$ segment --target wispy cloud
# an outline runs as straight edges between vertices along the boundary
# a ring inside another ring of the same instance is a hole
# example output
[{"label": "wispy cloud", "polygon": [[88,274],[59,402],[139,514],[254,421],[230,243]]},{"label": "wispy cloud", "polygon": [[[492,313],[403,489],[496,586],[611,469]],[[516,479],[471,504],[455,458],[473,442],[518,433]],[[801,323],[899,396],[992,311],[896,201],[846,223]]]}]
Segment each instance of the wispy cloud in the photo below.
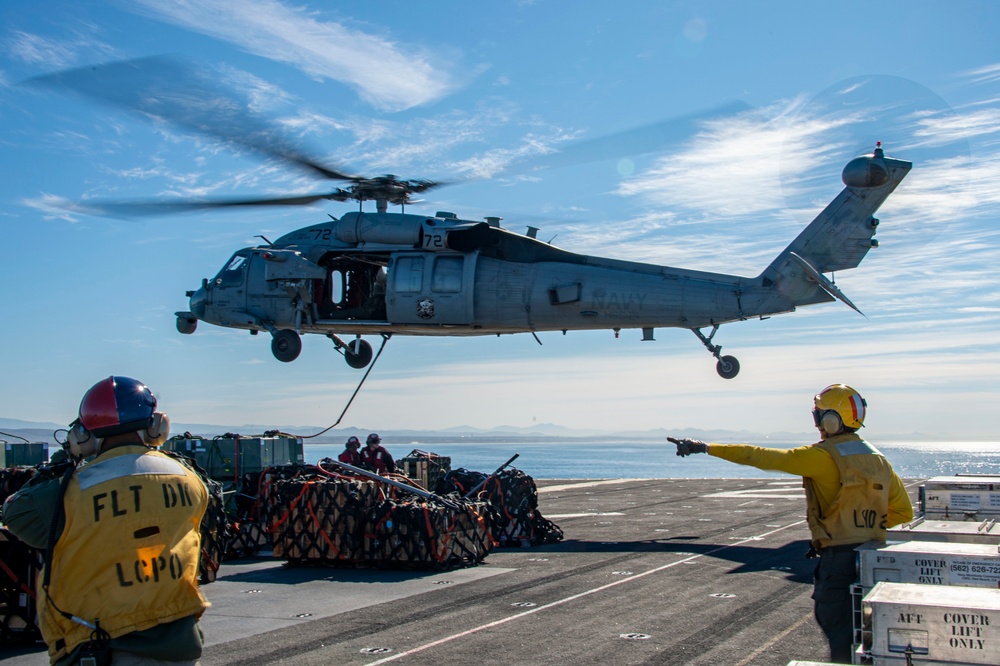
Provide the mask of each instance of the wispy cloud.
[{"label": "wispy cloud", "polygon": [[797,114],[802,110],[803,100],[797,99],[707,122],[703,130],[691,138],[681,151],[662,158],[654,168],[622,183],[616,192],[623,196],[645,196],[653,205],[665,205],[692,212],[699,221],[709,218],[731,218],[780,209],[788,198],[800,196],[804,185],[818,166],[828,164],[832,154],[844,147],[832,143],[828,134],[830,130],[853,122],[851,116],[801,118]]},{"label": "wispy cloud", "polygon": [[14,59],[30,65],[35,65],[47,70],[69,67],[85,59],[114,57],[117,52],[116,48],[106,43],[99,37],[100,31],[98,27],[85,23],[75,23],[68,30],[68,34],[58,37],[51,37],[21,30],[13,30],[3,41],[3,49]]},{"label": "wispy cloud", "polygon": [[1000,63],[969,70],[963,74],[975,82],[982,83],[991,83],[1000,81]]},{"label": "wispy cloud", "polygon": [[448,64],[438,61],[439,56],[418,47],[402,45],[388,38],[348,27],[342,23],[320,19],[303,9],[288,6],[274,0],[139,0],[146,13],[191,30],[233,43],[251,53],[296,67],[313,78],[340,81],[356,89],[365,101],[383,110],[396,111],[431,102],[448,94],[459,85]]}]

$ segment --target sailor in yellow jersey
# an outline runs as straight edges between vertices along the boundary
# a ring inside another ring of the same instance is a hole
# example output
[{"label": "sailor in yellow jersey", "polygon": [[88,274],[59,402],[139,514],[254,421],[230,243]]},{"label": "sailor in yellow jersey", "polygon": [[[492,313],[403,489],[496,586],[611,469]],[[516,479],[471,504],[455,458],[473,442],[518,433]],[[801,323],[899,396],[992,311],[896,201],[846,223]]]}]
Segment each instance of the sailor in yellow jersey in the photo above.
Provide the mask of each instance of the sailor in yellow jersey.
[{"label": "sailor in yellow jersey", "polygon": [[857,579],[855,547],[871,539],[884,540],[887,528],[912,520],[913,510],[904,485],[883,455],[855,433],[863,426],[867,404],[857,391],[843,384],[834,384],[815,396],[813,415],[821,440],[815,444],[791,449],[774,449],[742,444],[708,444],[699,440],[667,438],[677,446],[677,456],[686,456],[696,453],[706,453],[735,463],[802,476],[807,505],[807,521],[811,534],[811,549],[807,556],[820,558],[815,571],[813,599],[816,619],[829,641],[832,662],[852,664],[853,623],[850,587]]},{"label": "sailor in yellow jersey", "polygon": [[197,586],[201,520],[207,507],[208,491],[199,477],[183,463],[154,449],[168,438],[169,419],[156,409],[156,399],[146,386],[131,378],[115,376],[95,384],[82,399],[78,418],[71,426],[67,440],[72,456],[90,461],[68,469],[61,479],[53,478],[26,486],[3,504],[3,523],[19,539],[48,554],[37,588],[39,628],[47,645],[51,664],[194,664],[202,654],[202,635],[197,622],[208,605]]}]

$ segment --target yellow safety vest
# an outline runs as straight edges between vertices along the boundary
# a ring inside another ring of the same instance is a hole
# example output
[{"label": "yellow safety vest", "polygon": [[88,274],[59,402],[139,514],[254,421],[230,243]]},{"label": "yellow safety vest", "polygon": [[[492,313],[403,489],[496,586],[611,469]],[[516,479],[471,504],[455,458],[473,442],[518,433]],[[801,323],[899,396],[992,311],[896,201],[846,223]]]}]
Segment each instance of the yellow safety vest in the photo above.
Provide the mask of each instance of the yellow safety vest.
[{"label": "yellow safety vest", "polygon": [[53,664],[81,643],[90,640],[92,630],[60,614],[59,610],[93,624],[99,619],[101,628],[114,638],[193,615],[200,616],[209,605],[197,587],[200,546],[200,523],[207,507],[207,488],[194,472],[174,458],[139,445],[113,448],[76,470],[64,496],[65,527],[54,548],[47,596],[42,588],[44,576],[38,576],[39,626]]},{"label": "yellow safety vest", "polygon": [[848,544],[857,544],[874,539],[885,540],[892,471],[890,464],[878,450],[854,433],[829,438],[814,445],[827,451],[836,463],[840,476],[840,489],[830,505],[824,509],[820,506],[811,478],[803,477],[807,503],[807,521],[811,531],[813,546],[817,548]]}]

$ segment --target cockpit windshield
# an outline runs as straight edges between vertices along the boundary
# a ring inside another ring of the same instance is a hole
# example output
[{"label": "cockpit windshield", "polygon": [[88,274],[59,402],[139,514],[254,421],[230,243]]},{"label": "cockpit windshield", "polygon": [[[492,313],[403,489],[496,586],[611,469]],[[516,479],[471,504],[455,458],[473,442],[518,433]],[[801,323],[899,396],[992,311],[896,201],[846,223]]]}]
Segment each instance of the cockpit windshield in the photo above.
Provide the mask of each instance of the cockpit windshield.
[{"label": "cockpit windshield", "polygon": [[236,253],[219,273],[214,280],[215,284],[221,287],[235,286],[243,284],[244,278],[249,252],[244,250]]}]

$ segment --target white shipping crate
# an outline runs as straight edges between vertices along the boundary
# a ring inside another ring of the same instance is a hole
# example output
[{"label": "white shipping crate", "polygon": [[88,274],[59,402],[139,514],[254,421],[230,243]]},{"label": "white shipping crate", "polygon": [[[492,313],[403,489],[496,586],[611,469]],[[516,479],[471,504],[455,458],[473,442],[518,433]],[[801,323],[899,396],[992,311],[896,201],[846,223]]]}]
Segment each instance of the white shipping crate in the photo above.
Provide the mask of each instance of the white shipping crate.
[{"label": "white shipping crate", "polygon": [[989,517],[1000,517],[1000,476],[973,475],[969,476],[946,476],[930,478],[922,484],[919,491],[920,503],[925,516],[953,520],[983,519]]},{"label": "white shipping crate", "polygon": [[921,517],[911,522],[888,529],[886,535],[886,541],[909,541],[913,540],[928,541],[943,541],[957,543],[974,543],[1000,545],[1000,528],[993,519],[986,520],[979,522],[947,521]]},{"label": "white shipping crate", "polygon": [[858,547],[859,581],[863,594],[868,592],[877,582],[894,582],[977,587],[1000,588],[1000,547],[988,544],[953,542],[924,541],[888,542],[872,541]]},{"label": "white shipping crate", "polygon": [[945,664],[996,665],[1000,659],[1000,590],[968,587],[934,586],[905,583],[879,582],[864,599],[865,612],[871,616],[871,657],[875,666],[905,664],[909,656],[913,665]]}]

